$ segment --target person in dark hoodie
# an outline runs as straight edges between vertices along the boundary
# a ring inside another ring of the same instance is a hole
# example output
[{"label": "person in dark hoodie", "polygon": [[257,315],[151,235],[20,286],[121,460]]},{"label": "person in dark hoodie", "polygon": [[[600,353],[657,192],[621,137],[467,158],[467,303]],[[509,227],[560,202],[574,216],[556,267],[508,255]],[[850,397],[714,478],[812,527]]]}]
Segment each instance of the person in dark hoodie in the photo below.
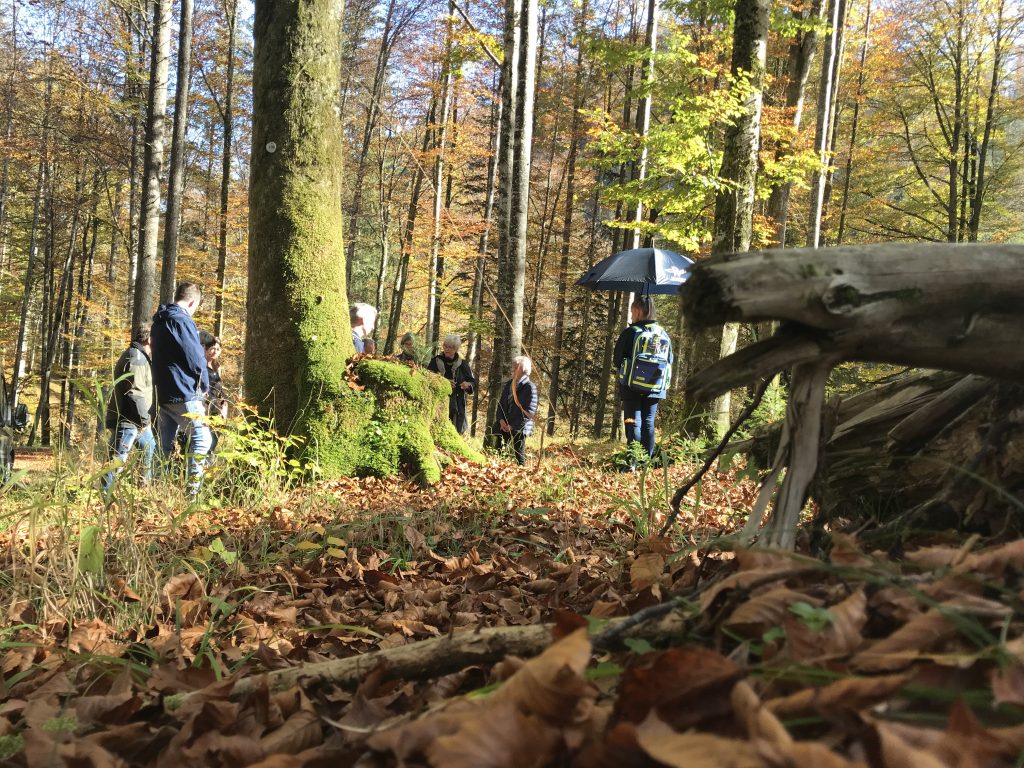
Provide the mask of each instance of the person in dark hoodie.
[{"label": "person in dark hoodie", "polygon": [[108,497],[113,487],[115,476],[123,469],[133,446],[137,445],[143,451],[143,481],[148,483],[152,475],[152,464],[156,443],[152,428],[156,415],[156,402],[154,392],[150,354],[150,326],[139,326],[134,332],[131,344],[118,360],[114,369],[114,384],[107,406],[105,424],[111,430],[110,457],[119,461],[120,466],[107,472],[102,479],[103,491]]},{"label": "person in dark hoodie", "polygon": [[212,433],[202,417],[205,413],[205,396],[209,389],[207,362],[196,325],[192,317],[202,302],[202,290],[195,283],[183,282],[176,289],[174,303],[160,306],[154,318],[151,333],[153,377],[159,405],[159,445],[165,458],[173,452],[179,431],[184,431],[189,442],[187,494],[193,498],[198,495],[207,457],[212,446]]},{"label": "person in dark hoodie", "polygon": [[458,351],[461,345],[461,338],[454,334],[449,334],[443,340],[442,353],[433,357],[427,366],[427,370],[437,373],[448,379],[452,386],[452,392],[449,397],[449,418],[459,433],[464,434],[468,428],[466,396],[474,391],[477,382],[468,362],[459,356]]}]

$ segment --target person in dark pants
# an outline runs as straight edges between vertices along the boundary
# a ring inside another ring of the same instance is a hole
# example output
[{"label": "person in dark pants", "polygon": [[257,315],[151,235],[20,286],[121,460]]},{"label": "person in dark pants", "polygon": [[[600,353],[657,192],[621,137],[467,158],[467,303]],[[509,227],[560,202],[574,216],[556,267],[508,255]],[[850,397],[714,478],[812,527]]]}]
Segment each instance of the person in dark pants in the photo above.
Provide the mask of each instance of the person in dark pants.
[{"label": "person in dark pants", "polygon": [[206,405],[205,400],[209,387],[208,369],[205,354],[193,316],[202,302],[202,291],[197,284],[186,282],[177,285],[174,303],[160,306],[154,318],[152,329],[152,345],[153,377],[159,403],[159,446],[166,458],[175,451],[177,435],[183,431],[188,441],[188,474],[187,495],[194,500],[198,496],[207,458],[213,443],[212,433],[205,421]]},{"label": "person in dark pants", "polygon": [[156,404],[150,355],[150,325],[145,325],[135,329],[130,347],[119,357],[114,369],[114,385],[107,406],[105,424],[112,432],[110,446],[110,457],[119,461],[120,465],[116,470],[112,469],[103,476],[102,483],[104,494],[109,497],[116,474],[122,470],[134,445],[138,445],[143,453],[143,482],[148,483],[152,476],[152,467],[156,444],[152,426],[156,417]]},{"label": "person in dark pants", "polygon": [[491,426],[491,432],[498,437],[499,449],[503,449],[511,442],[517,463],[521,465],[525,465],[525,440],[532,433],[535,415],[539,402],[539,394],[537,386],[531,381],[532,361],[529,356],[518,356],[513,361],[512,377],[504,386],[499,402],[496,415],[497,421]]},{"label": "person in dark pants", "polygon": [[[655,448],[655,421],[658,405],[666,396],[671,373],[672,352],[667,333],[656,322],[654,301],[650,296],[639,296],[632,302],[630,309],[631,324],[619,335],[614,352],[614,363],[619,372],[619,392],[622,404],[627,446],[639,441],[649,457],[654,455]],[[656,347],[660,342],[660,348],[647,355],[653,362],[638,359],[645,356],[645,350],[638,350],[637,340],[642,336],[646,339],[654,339]],[[659,358],[661,379],[654,373],[644,382],[637,383],[634,379],[641,378],[632,375],[640,365],[646,364],[651,369],[657,371],[659,367]]]},{"label": "person in dark pants", "polygon": [[443,340],[443,352],[431,359],[427,366],[427,370],[440,374],[452,383],[452,392],[449,399],[449,417],[459,434],[464,434],[468,427],[466,396],[474,391],[477,381],[467,361],[461,358],[458,353],[461,342],[460,336],[450,334]]}]

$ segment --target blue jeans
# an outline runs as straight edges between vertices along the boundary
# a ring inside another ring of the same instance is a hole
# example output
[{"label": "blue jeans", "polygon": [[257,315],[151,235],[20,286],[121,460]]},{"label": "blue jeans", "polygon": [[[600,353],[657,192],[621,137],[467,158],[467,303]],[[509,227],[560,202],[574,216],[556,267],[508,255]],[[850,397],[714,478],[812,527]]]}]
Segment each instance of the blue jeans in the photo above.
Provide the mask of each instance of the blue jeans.
[{"label": "blue jeans", "polygon": [[187,441],[188,477],[187,493],[191,496],[197,495],[205,469],[206,459],[213,445],[212,431],[204,421],[205,407],[201,399],[197,398],[188,402],[162,404],[159,408],[159,436],[161,451],[165,458],[173,453],[179,431],[183,432]]},{"label": "blue jeans", "polygon": [[655,448],[654,424],[657,410],[660,399],[629,391],[622,391],[621,394],[627,446],[639,441],[649,456],[653,456]]},{"label": "blue jeans", "polygon": [[121,466],[108,472],[103,476],[102,485],[104,492],[109,494],[113,486],[115,475],[120,473],[126,463],[132,447],[137,444],[143,452],[143,478],[147,482],[151,479],[153,459],[156,446],[156,442],[152,427],[148,427],[144,429],[132,423],[121,421],[115,428],[112,433],[110,445],[110,457],[121,462]]}]

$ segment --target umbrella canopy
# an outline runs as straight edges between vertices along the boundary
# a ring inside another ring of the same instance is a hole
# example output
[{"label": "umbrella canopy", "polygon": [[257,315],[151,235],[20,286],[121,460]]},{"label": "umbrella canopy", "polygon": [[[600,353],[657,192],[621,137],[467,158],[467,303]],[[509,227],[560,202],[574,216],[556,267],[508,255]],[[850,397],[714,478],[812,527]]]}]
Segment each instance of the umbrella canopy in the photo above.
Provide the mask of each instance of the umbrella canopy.
[{"label": "umbrella canopy", "polygon": [[617,253],[601,261],[586,272],[575,284],[596,290],[633,292],[643,294],[675,294],[690,275],[689,268],[694,262],[685,256],[668,250],[653,248],[638,248]]}]

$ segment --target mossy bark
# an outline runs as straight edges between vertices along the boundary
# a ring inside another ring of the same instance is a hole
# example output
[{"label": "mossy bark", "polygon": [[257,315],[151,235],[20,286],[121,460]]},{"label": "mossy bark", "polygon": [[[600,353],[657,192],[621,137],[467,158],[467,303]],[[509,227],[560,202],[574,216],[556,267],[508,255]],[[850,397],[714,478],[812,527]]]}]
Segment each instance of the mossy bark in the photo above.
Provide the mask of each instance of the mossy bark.
[{"label": "mossy bark", "polygon": [[346,292],[341,199],[343,145],[338,100],[340,92],[340,28],[343,0],[257,0],[254,24],[253,110],[245,377],[247,397],[265,413],[272,413],[280,430],[306,437],[305,445],[327,477],[358,474],[391,475],[404,471],[433,483],[441,477],[436,447],[476,459],[483,459],[465,445],[447,419],[448,381],[395,363],[366,359],[356,366],[363,389],[353,389],[343,382],[346,361],[353,353]]}]

